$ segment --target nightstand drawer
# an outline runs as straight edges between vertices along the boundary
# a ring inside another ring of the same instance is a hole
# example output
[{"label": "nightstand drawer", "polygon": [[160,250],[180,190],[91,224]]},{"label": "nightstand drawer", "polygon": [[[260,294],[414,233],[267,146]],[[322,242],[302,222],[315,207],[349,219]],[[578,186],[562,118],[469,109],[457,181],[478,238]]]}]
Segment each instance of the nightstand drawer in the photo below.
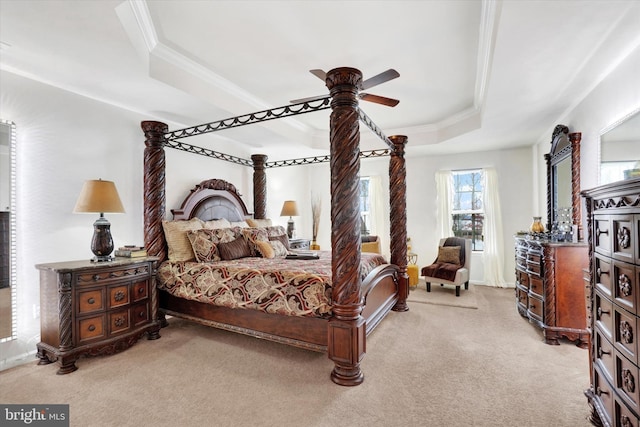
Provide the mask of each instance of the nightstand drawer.
[{"label": "nightstand drawer", "polygon": [[128,283],[124,285],[114,286],[109,288],[109,308],[116,308],[121,307],[126,305],[130,303],[129,292],[129,288]]},{"label": "nightstand drawer", "polygon": [[100,289],[95,289],[87,291],[78,292],[78,314],[84,314],[104,310],[104,303],[103,288]]},{"label": "nightstand drawer", "polygon": [[135,305],[131,310],[132,320],[134,327],[144,323],[148,322],[150,318],[149,315],[149,307],[148,303],[143,303],[145,304],[141,304]]},{"label": "nightstand drawer", "polygon": [[148,298],[148,284],[147,279],[139,282],[134,283],[132,287],[132,298],[133,302],[136,302]]},{"label": "nightstand drawer", "polygon": [[105,315],[103,315],[82,319],[78,321],[78,334],[79,342],[81,342],[98,338],[102,338],[106,336],[105,329]]},{"label": "nightstand drawer", "polygon": [[108,316],[109,318],[110,334],[115,334],[123,332],[130,328],[130,321],[129,310],[127,309],[109,313]]}]

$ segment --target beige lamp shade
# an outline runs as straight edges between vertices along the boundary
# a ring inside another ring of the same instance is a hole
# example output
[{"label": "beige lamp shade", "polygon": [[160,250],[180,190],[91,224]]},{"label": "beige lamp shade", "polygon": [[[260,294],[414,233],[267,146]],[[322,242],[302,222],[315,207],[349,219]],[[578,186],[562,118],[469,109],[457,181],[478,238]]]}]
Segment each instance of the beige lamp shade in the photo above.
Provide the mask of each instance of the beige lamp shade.
[{"label": "beige lamp shade", "polygon": [[294,201],[289,200],[284,202],[281,212],[280,216],[299,216],[298,208],[297,207],[297,203]]},{"label": "beige lamp shade", "polygon": [[115,186],[114,182],[110,181],[96,180],[87,180],[84,184],[73,211],[75,213],[124,213],[125,211]]}]

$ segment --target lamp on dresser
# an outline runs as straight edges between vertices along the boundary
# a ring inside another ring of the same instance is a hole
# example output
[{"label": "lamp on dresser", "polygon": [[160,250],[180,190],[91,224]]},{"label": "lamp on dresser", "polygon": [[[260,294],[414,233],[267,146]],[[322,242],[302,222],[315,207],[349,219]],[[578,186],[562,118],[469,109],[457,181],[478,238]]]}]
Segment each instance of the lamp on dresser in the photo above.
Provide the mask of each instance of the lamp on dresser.
[{"label": "lamp on dresser", "polygon": [[287,231],[288,238],[291,239],[294,237],[295,230],[295,226],[292,217],[295,216],[299,216],[299,214],[296,202],[291,200],[286,200],[283,205],[280,216],[289,216]]},{"label": "lamp on dresser", "polygon": [[114,182],[99,180],[88,180],[84,184],[73,211],[75,213],[99,213],[99,217],[94,223],[94,232],[91,244],[91,249],[95,257],[91,260],[94,262],[101,262],[114,260],[110,255],[113,251],[114,245],[110,229],[110,222],[104,217],[104,213],[123,213],[125,212],[116,188]]}]

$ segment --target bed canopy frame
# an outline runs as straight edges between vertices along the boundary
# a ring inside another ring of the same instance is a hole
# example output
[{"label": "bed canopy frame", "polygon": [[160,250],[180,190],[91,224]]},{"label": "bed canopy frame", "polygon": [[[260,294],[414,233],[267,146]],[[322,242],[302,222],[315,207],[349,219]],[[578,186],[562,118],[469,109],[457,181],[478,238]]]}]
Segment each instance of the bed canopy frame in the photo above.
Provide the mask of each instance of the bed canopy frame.
[{"label": "bed canopy frame", "polygon": [[[359,364],[366,351],[366,325],[362,315],[363,299],[360,293],[360,233],[359,192],[360,158],[390,155],[389,171],[390,181],[390,238],[391,264],[397,266],[398,296],[392,311],[408,311],[406,300],[408,295],[406,211],[406,173],[404,152],[408,137],[402,135],[386,136],[359,107],[358,94],[362,85],[362,74],[358,69],[343,67],[329,71],[325,79],[330,94],[324,99],[299,103],[169,132],[166,123],[145,120],[141,124],[145,136],[144,167],[144,218],[145,246],[149,255],[158,256],[161,261],[168,258],[162,223],[165,218],[165,157],[164,146],[220,159],[253,168],[254,219],[266,218],[266,168],[329,162],[331,177],[331,216],[332,286],[333,316],[329,322],[328,333],[328,355],[335,365],[330,378],[339,385],[359,385],[364,377]],[[248,160],[189,145],[178,140],[188,137],[320,110],[332,109],[330,120],[330,155],[267,163],[267,155],[255,154]],[[360,152],[360,120],[388,145],[388,149]]]}]

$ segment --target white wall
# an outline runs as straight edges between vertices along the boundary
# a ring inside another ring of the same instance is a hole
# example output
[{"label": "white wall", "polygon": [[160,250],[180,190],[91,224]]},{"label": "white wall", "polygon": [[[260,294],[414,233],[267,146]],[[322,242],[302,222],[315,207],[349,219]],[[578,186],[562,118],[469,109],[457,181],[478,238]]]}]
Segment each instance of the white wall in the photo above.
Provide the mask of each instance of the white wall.
[{"label": "white wall", "polygon": [[[16,122],[17,144],[17,274],[18,340],[0,343],[0,369],[11,364],[28,353],[34,353],[39,339],[39,276],[34,264],[91,258],[90,244],[96,215],[71,213],[84,180],[100,178],[114,181],[125,208],[126,214],[107,214],[116,247],[130,243],[143,244],[143,164],[144,136],[140,127],[140,121],[155,119],[80,96],[6,72],[0,72],[0,117]],[[213,177],[225,178],[237,185],[241,193],[248,195],[244,202],[252,205],[252,169],[170,149],[167,149],[167,209],[177,207],[196,182]],[[170,128],[180,127],[169,123]]]},{"label": "white wall", "polygon": [[[599,185],[599,153],[600,135],[607,128],[640,107],[640,46],[633,50],[601,83],[562,118],[557,121],[570,127],[570,132],[582,132],[581,149],[581,190],[588,189]],[[538,149],[542,152],[538,166],[541,172],[540,181],[541,186],[545,181],[546,168],[542,155],[550,150],[551,131],[547,138],[539,142]],[[538,204],[541,214],[546,217],[546,195],[542,191]],[[583,224],[586,221],[583,207]]]}]

